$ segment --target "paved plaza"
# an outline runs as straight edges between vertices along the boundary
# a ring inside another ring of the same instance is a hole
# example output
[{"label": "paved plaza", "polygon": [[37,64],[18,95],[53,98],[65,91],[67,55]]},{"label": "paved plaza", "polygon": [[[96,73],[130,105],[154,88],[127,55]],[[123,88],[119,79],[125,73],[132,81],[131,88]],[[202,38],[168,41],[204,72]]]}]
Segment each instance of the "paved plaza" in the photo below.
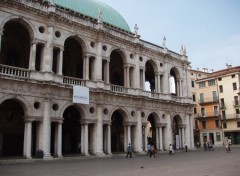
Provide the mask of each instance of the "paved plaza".
[{"label": "paved plaza", "polygon": [[176,176],[240,176],[240,147],[233,147],[231,152],[227,153],[223,147],[221,148],[215,148],[215,151],[204,151],[201,149],[189,152],[178,151],[172,156],[170,156],[166,153],[158,153],[156,157],[152,159],[144,155],[136,155],[132,158],[125,158],[125,154],[120,154],[109,157],[98,158],[94,157],[65,157],[64,159],[40,160],[32,159],[34,160],[0,160],[0,176],[47,176],[45,175],[54,176]]}]

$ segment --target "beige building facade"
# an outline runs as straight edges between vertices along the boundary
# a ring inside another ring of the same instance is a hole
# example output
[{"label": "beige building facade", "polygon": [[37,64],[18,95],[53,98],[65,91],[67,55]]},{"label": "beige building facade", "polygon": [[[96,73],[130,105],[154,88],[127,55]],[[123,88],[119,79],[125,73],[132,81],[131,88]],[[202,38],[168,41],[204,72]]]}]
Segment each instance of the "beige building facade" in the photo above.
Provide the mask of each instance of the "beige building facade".
[{"label": "beige building facade", "polygon": [[[37,150],[43,150],[44,158],[61,157],[69,154],[94,155],[110,155],[115,152],[125,152],[128,144],[132,144],[134,152],[141,152],[146,151],[147,142],[154,144],[158,150],[166,150],[171,143],[177,149],[183,148],[183,144],[187,143],[190,149],[194,148],[193,133],[193,106],[191,96],[188,69],[190,63],[187,58],[185,49],[181,48],[180,54],[173,52],[166,47],[165,38],[162,46],[152,44],[141,39],[136,27],[132,33],[126,22],[115,10],[104,4],[89,0],[85,3],[72,4],[68,1],[64,3],[60,0],[51,1],[15,0],[0,1],[0,87],[0,156],[22,156],[30,159],[35,156]],[[89,88],[89,104],[83,104],[73,103],[73,86],[80,86]],[[114,20],[108,21],[106,15],[116,16]],[[145,88],[146,81],[150,86],[150,91]],[[174,86],[170,85],[169,80],[173,80]]]}]

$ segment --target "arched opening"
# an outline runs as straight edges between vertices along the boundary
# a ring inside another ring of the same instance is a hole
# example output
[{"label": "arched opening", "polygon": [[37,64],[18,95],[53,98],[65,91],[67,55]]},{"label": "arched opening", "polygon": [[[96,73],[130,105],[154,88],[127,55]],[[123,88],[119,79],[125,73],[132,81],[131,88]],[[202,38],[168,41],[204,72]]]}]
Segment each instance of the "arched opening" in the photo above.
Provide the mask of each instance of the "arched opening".
[{"label": "arched opening", "polygon": [[181,138],[181,134],[179,132],[180,127],[179,129],[181,122],[181,118],[179,116],[175,116],[172,121],[172,129],[173,141],[173,145],[174,149],[178,149],[182,146],[180,146],[182,140]]},{"label": "arched opening", "polygon": [[110,67],[109,74],[110,80],[109,78],[110,83],[115,85],[124,86],[124,76],[123,63],[123,59],[121,55],[118,51],[115,50],[111,53],[110,58]]},{"label": "arched opening", "polygon": [[179,78],[180,78],[178,70],[176,68],[172,68],[170,71],[169,86],[170,84],[169,89],[170,87],[170,92],[172,95],[179,96],[180,94],[180,90],[181,92],[179,85],[180,87],[179,83],[180,85]]},{"label": "arched opening", "polygon": [[6,65],[12,66],[15,67],[28,68],[29,63],[30,43],[30,36],[28,31],[26,27],[22,24],[21,23],[14,20],[11,20],[4,25],[3,35],[2,38],[0,58],[0,63]]},{"label": "arched opening", "polygon": [[64,117],[62,129],[62,153],[65,154],[76,154],[81,152],[78,149],[78,145],[81,140],[81,128],[80,121],[81,117],[78,110],[73,106],[69,106],[64,112],[63,117]]},{"label": "arched opening", "polygon": [[147,122],[147,140],[148,140],[147,142],[152,145],[155,145],[156,148],[156,122],[154,117],[153,114],[150,114],[147,120],[148,124]]},{"label": "arched opening", "polygon": [[71,37],[67,39],[66,40],[64,45],[63,60],[63,75],[66,76],[78,78],[83,78],[83,51],[82,47],[79,42],[79,41],[72,37]]},{"label": "arched opening", "polygon": [[11,99],[3,102],[0,106],[0,156],[23,156],[23,151],[24,131],[24,120],[23,115],[24,117],[24,111],[22,107],[19,102],[13,99]]},{"label": "arched opening", "polygon": [[123,118],[120,112],[118,110],[114,112],[111,118],[112,123],[111,126],[111,151],[114,152],[123,152],[124,150],[124,133],[123,122]]},{"label": "arched opening", "polygon": [[145,68],[146,66],[145,77],[145,90],[153,92],[155,92],[156,85],[155,84],[155,78],[154,69],[152,64],[151,61],[147,61],[146,65]]}]

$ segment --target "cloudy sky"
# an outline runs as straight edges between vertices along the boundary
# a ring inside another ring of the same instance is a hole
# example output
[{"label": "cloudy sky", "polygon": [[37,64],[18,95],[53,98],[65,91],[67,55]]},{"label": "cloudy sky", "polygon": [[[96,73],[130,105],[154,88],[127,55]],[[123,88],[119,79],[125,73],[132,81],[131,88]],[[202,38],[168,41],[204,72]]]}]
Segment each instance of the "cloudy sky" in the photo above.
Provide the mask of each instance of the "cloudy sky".
[{"label": "cloudy sky", "polygon": [[168,49],[178,53],[182,44],[186,46],[187,54],[192,67],[194,69],[206,67],[210,70],[211,69],[218,70],[226,68],[226,63],[231,64],[234,66],[240,66],[240,0],[143,0],[120,0],[100,0],[113,8],[121,14],[124,18],[133,32],[134,30],[134,25],[137,24],[139,28],[138,32],[142,39],[161,46],[165,34],[166,38],[166,44]]}]

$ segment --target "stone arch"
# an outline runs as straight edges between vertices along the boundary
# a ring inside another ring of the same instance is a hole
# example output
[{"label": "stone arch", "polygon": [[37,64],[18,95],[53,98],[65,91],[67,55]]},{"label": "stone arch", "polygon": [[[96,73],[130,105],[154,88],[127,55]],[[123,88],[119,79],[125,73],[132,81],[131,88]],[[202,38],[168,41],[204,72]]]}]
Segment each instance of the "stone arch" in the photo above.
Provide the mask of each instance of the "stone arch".
[{"label": "stone arch", "polygon": [[25,135],[24,131],[25,127],[24,117],[26,116],[25,111],[26,107],[24,103],[18,99],[13,97],[12,98],[6,99],[3,101],[1,101],[0,108],[0,119],[1,147],[1,151],[0,156],[23,156],[24,141]]},{"label": "stone arch", "polygon": [[25,68],[27,69],[29,66],[30,51],[31,45],[31,41],[33,41],[35,34],[34,36],[34,31],[32,26],[30,22],[28,22],[24,19],[20,18],[12,18],[14,17],[8,19],[8,21],[4,21],[6,22],[1,24],[3,25],[4,23],[1,47],[0,63],[11,66]]},{"label": "stone arch", "polygon": [[145,72],[145,85],[150,86],[145,89],[152,92],[156,92],[157,90],[157,85],[155,77],[156,77],[156,73],[158,72],[158,67],[156,63],[153,59],[148,59],[145,64],[146,71]]},{"label": "stone arch", "polygon": [[125,144],[126,134],[124,131],[124,126],[127,121],[127,111],[126,111],[122,108],[115,108],[111,113],[111,149],[112,152],[123,152],[124,150]]},{"label": "stone arch", "polygon": [[181,138],[181,134],[179,133],[180,131],[180,127],[182,126],[183,122],[181,117],[179,116],[181,115],[175,114],[172,117],[171,124],[172,132],[173,146],[176,150],[177,149],[181,148],[182,142],[183,140]]},{"label": "stone arch", "polygon": [[179,83],[180,79],[180,74],[179,70],[175,67],[172,67],[170,70],[169,75],[170,75],[169,79],[170,87],[170,92],[171,94],[179,96],[180,92],[180,87]]},{"label": "stone arch", "polygon": [[79,144],[81,140],[82,136],[82,130],[81,123],[84,119],[84,112],[80,105],[70,103],[65,105],[64,111],[62,111],[63,109],[62,107],[61,113],[63,118],[62,133],[62,151],[63,155],[66,154],[78,154],[80,153],[79,148]]},{"label": "stone arch", "polygon": [[85,106],[82,106],[78,104],[71,103],[67,103],[65,104],[64,104],[59,112],[60,117],[63,117],[64,112],[69,106],[73,106],[77,108],[79,113],[81,117],[86,118],[87,114],[87,108],[86,110]]},{"label": "stone arch", "polygon": [[86,45],[85,41],[77,36],[74,36],[72,35],[70,36],[64,40],[63,62],[63,75],[82,79],[84,76],[84,58],[87,51]]},{"label": "stone arch", "polygon": [[115,49],[111,51],[110,55],[109,72],[109,79],[110,83],[116,85],[121,86],[125,86],[125,77],[126,75],[124,73],[124,65],[126,62],[126,56],[122,50],[118,49]]},{"label": "stone arch", "polygon": [[28,20],[24,18],[23,20],[23,18],[16,15],[12,15],[10,16],[9,16],[2,21],[0,25],[0,29],[3,29],[6,23],[10,21],[16,21],[24,25],[27,29],[30,35],[31,41],[35,38],[33,37],[36,36],[36,32],[35,34],[36,31],[34,30],[35,28],[33,24]]},{"label": "stone arch", "polygon": [[123,50],[118,47],[112,47],[109,52],[108,55],[108,56],[111,60],[111,54],[113,51],[117,51],[120,55],[122,57],[124,65],[126,62],[127,64],[127,52],[126,54],[125,50]]},{"label": "stone arch", "polygon": [[155,145],[156,148],[157,136],[156,134],[157,124],[161,123],[160,122],[160,117],[158,113],[154,112],[149,112],[147,116],[146,115],[147,128],[147,132],[146,136],[147,134],[148,143]]},{"label": "stone arch", "polygon": [[128,109],[123,108],[125,107],[122,107],[118,108],[120,107],[117,107],[113,108],[109,114],[111,115],[109,115],[109,119],[110,121],[113,114],[115,111],[120,111],[118,112],[122,115],[124,122],[130,121],[129,118],[130,118],[131,120],[130,115],[127,110]]},{"label": "stone arch", "polygon": [[31,116],[32,113],[33,115],[32,109],[33,105],[31,105],[29,101],[23,97],[18,95],[17,96],[15,95],[6,95],[0,98],[0,106],[4,101],[12,99],[18,102],[22,107],[24,111],[24,115],[27,116]]},{"label": "stone arch", "polygon": [[80,36],[75,34],[70,33],[69,34],[65,36],[61,42],[62,42],[61,45],[64,46],[65,42],[68,38],[73,38],[77,40],[81,46],[83,50],[83,53],[87,53],[89,50],[89,45],[88,45],[86,40],[82,37],[78,37]]}]

